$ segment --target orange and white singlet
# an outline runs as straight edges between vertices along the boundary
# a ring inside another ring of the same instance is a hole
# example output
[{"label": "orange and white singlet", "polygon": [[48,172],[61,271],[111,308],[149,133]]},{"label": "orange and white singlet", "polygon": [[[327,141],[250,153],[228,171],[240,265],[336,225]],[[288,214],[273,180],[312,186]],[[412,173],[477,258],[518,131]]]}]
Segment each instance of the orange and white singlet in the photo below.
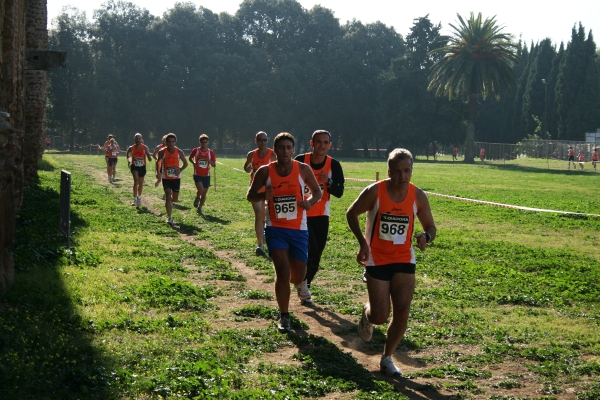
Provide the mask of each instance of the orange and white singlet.
[{"label": "orange and white singlet", "polygon": [[270,147],[268,150],[266,154],[263,158],[259,158],[258,153],[259,149],[258,148],[253,151],[252,160],[252,172],[250,177],[250,181],[252,181],[254,176],[256,172],[261,166],[270,164],[273,151]]},{"label": "orange and white singlet", "polygon": [[574,149],[569,149],[568,155],[573,157],[575,156],[575,152]]},{"label": "orange and white singlet", "polygon": [[141,167],[146,166],[146,156],[145,145],[141,145],[139,150],[138,151],[137,146],[135,143],[132,147],[132,165],[136,167]]},{"label": "orange and white singlet", "polygon": [[216,158],[213,151],[210,149],[202,150],[201,146],[193,149],[190,155],[191,158],[195,158],[196,162],[194,165],[194,175],[203,177],[210,176],[210,161],[215,162]]},{"label": "orange and white singlet", "polygon": [[298,202],[302,200],[303,196],[305,183],[301,175],[299,162],[292,160],[293,165],[291,173],[285,177],[280,177],[276,170],[276,163],[271,163],[268,167],[268,178],[265,186],[273,187],[273,198],[268,201],[268,212],[266,216],[266,226],[292,229],[299,230],[307,230],[306,215],[306,210],[302,208],[298,207]]},{"label": "orange and white singlet", "polygon": [[173,180],[180,179],[180,163],[179,150],[176,146],[174,153],[170,153],[167,147],[165,147],[162,160],[163,160],[163,166],[162,179]]},{"label": "orange and white singlet", "polygon": [[106,157],[113,158],[118,158],[119,152],[118,146],[116,145],[109,145],[107,146]]},{"label": "orange and white singlet", "polygon": [[578,156],[579,162],[584,162],[585,158],[584,154],[581,152],[579,152]]},{"label": "orange and white singlet", "polygon": [[594,161],[598,161],[599,159],[599,155],[598,151],[595,151],[592,156],[592,160]]},{"label": "orange and white singlet", "polygon": [[484,158],[485,156],[485,149],[482,148],[480,151],[480,158]]},{"label": "orange and white singlet", "polygon": [[[327,180],[331,178],[332,176],[331,161],[332,160],[330,156],[326,156],[325,163],[322,169],[317,170],[313,169],[313,172],[323,193],[322,198],[307,211],[307,217],[320,216],[330,216],[330,194],[327,186]],[[311,153],[306,153],[303,162],[312,168],[310,161]],[[305,185],[304,193],[304,197],[307,198],[311,196],[310,189]],[[319,178],[321,172],[325,173],[327,177],[326,181],[322,182]]]},{"label": "orange and white singlet", "polygon": [[391,200],[386,189],[386,183],[388,179],[376,183],[378,192],[375,204],[367,213],[365,232],[366,240],[370,248],[370,255],[367,266],[379,266],[396,263],[417,263],[412,245],[412,238],[414,226],[414,220],[417,213],[415,186],[410,182],[406,197],[402,202],[396,203]]}]

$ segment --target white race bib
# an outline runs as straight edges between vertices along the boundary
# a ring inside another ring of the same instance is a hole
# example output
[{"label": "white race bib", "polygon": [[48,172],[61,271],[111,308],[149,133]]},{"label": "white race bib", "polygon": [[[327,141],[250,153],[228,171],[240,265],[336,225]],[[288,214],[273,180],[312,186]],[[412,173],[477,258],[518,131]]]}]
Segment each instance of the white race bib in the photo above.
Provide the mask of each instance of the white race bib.
[{"label": "white race bib", "polygon": [[275,214],[275,219],[283,219],[292,220],[297,218],[297,206],[296,199],[295,195],[290,195],[286,196],[273,196],[273,202]]},{"label": "white race bib", "polygon": [[393,244],[405,244],[410,221],[410,217],[406,216],[382,213],[380,222],[379,237],[380,239],[393,242]]},{"label": "white race bib", "polygon": [[133,165],[137,167],[141,167],[144,166],[144,159],[142,158],[135,158],[133,161]]},{"label": "white race bib", "polygon": [[204,168],[204,169],[208,168],[209,163],[207,159],[198,159],[197,162],[199,168]]},{"label": "white race bib", "polygon": [[179,170],[179,168],[177,167],[167,167],[166,170],[166,175],[169,177],[174,178],[178,178]]},{"label": "white race bib", "polygon": [[114,151],[111,152],[112,156],[117,157],[118,156],[118,152]]}]

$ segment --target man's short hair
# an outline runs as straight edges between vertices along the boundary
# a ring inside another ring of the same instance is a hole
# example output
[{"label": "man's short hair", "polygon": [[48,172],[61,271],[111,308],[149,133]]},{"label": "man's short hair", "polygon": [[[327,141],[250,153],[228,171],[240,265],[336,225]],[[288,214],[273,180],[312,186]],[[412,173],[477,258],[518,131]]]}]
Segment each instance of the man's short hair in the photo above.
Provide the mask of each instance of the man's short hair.
[{"label": "man's short hair", "polygon": [[388,168],[390,168],[390,166],[391,162],[403,160],[407,159],[411,161],[411,166],[413,163],[413,157],[410,151],[406,149],[402,148],[397,148],[390,152],[390,153],[387,160]]},{"label": "man's short hair", "polygon": [[266,136],[268,136],[266,132],[262,131],[260,131],[255,135],[255,139],[258,139],[259,135],[264,134]]},{"label": "man's short hair", "polygon": [[134,138],[138,136],[140,136],[141,138],[142,134],[140,133],[135,133]]},{"label": "man's short hair", "polygon": [[169,138],[174,138],[176,142],[177,140],[177,138],[175,134],[174,133],[170,133],[165,136],[165,142],[168,142]]},{"label": "man's short hair", "polygon": [[111,134],[109,134],[107,138],[109,141],[112,137],[113,139],[113,135]]},{"label": "man's short hair", "polygon": [[293,136],[289,133],[285,132],[282,132],[275,137],[274,142],[274,148],[276,147],[279,141],[284,140],[290,140],[295,148],[295,140]]},{"label": "man's short hair", "polygon": [[311,139],[311,141],[313,141],[315,140],[315,136],[322,134],[327,134],[329,137],[329,141],[331,141],[331,135],[329,131],[323,130],[315,130],[317,131],[313,132]]},{"label": "man's short hair", "polygon": [[208,135],[204,134],[203,134],[199,136],[199,140],[203,140],[204,139],[209,140],[209,139]]}]

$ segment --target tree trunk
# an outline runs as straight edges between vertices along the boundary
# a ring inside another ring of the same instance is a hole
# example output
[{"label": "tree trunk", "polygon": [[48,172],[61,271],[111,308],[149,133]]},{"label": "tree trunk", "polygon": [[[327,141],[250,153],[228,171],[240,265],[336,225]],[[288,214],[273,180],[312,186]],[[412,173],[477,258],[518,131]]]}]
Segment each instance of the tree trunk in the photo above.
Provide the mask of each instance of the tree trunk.
[{"label": "tree trunk", "polygon": [[[24,129],[24,146],[23,151],[24,173],[24,182],[26,186],[37,177],[37,164],[44,151],[44,141],[46,134],[46,102],[47,80],[46,71],[38,70],[26,70],[24,76],[25,80],[26,94]],[[46,0],[28,0],[26,16],[26,46],[28,50],[47,50],[48,45],[47,16]]]},{"label": "tree trunk", "polygon": [[468,100],[468,122],[465,145],[464,158],[464,162],[470,164],[474,163],[475,152],[474,145],[475,123],[477,115],[478,107],[478,97],[477,93],[470,93]]}]

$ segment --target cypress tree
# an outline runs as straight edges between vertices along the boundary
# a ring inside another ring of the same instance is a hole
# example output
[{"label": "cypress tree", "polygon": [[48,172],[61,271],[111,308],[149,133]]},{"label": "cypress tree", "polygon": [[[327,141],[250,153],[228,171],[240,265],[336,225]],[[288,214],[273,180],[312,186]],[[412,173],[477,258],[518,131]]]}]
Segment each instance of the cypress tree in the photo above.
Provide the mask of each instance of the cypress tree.
[{"label": "cypress tree", "polygon": [[546,122],[547,126],[546,130],[550,133],[550,137],[554,139],[558,139],[558,134],[559,118],[557,109],[558,105],[557,102],[556,87],[561,63],[565,53],[564,44],[561,43],[558,51],[552,62],[551,68],[549,74],[549,78],[547,79],[546,98],[546,113],[547,111]]}]

